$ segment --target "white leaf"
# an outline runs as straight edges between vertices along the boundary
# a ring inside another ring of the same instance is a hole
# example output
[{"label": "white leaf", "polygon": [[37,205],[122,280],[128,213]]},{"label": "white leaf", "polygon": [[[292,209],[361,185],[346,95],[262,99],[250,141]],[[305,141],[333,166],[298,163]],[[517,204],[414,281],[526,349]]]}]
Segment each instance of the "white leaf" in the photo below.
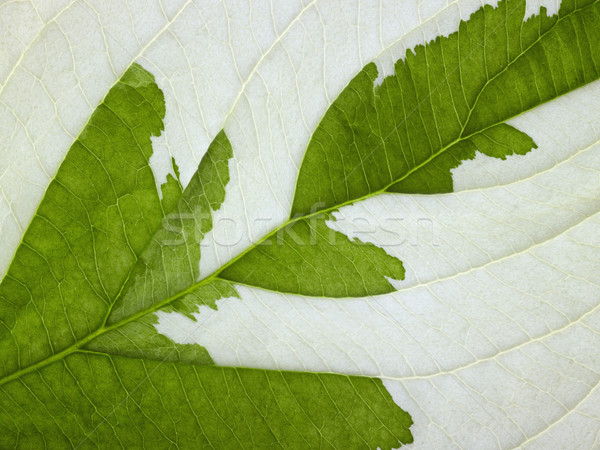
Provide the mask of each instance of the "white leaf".
[{"label": "white leaf", "polygon": [[[530,135],[540,147],[526,155],[502,161],[479,155],[453,171],[456,193],[437,196],[382,196],[341,209],[331,227],[377,245],[404,261],[407,277],[396,293],[370,298],[340,300],[307,298],[239,287],[241,297],[219,300],[217,311],[202,307],[196,323],[178,313],[160,314],[157,329],[177,342],[204,345],[218,364],[380,376],[398,404],[412,415],[415,448],[594,448],[600,445],[600,198],[600,83],[596,82],[512,120],[510,124]],[[7,52],[0,65],[0,271],[3,275],[50,181],[72,141],[115,80],[136,60],[153,73],[166,98],[165,132],[154,143],[153,167],[158,182],[165,181],[172,155],[181,169],[183,183],[190,179],[211,139],[224,127],[235,151],[225,202],[214,218],[215,226],[204,242],[201,273],[210,273],[288,218],[296,176],[312,131],[343,87],[368,62],[374,59],[386,74],[406,49],[457,29],[458,23],[482,5],[479,1],[420,2],[414,1],[368,3],[323,1],[287,2],[181,2],[92,2],[6,2],[0,6],[1,48]],[[528,12],[538,12],[540,2],[529,2]],[[398,235],[392,239],[384,227],[392,228]]]}]

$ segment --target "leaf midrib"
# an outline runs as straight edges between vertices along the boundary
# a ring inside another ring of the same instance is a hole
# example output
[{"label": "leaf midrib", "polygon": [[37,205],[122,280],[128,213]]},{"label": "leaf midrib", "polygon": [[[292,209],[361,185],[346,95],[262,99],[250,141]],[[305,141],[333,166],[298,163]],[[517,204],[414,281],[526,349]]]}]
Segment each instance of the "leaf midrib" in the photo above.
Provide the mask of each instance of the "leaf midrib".
[{"label": "leaf midrib", "polygon": [[[235,284],[235,282],[219,277],[219,274],[283,229],[300,221],[327,214],[346,206],[386,193],[403,195],[399,193],[391,193],[386,191],[391,187],[425,166],[449,149],[459,143],[519,116],[532,109],[544,103],[555,100],[572,91],[567,91],[513,115],[463,137],[462,134],[468,123],[467,119],[460,136],[453,141],[447,144],[421,163],[408,171],[402,176],[379,189],[356,198],[350,199],[338,204],[304,215],[290,218],[285,222],[276,227],[270,232],[219,268],[203,279],[191,285],[186,289],[146,309],[142,310],[111,325],[106,326],[106,321],[110,315],[115,304],[131,274],[131,269],[117,296],[109,308],[104,318],[102,326],[82,339],[61,351],[17,371],[0,379],[0,386],[8,383],[79,351],[86,351],[81,348],[96,338],[149,314],[153,313],[201,287],[217,280],[221,280]],[[534,42],[507,64],[507,68],[524,55],[539,42],[564,19],[574,14],[597,4],[600,0],[597,0],[583,7],[575,9],[569,13],[558,18],[555,24],[543,34]],[[478,93],[476,100],[494,78],[505,72],[505,68],[486,81]],[[469,112],[469,117],[477,103],[477,99]],[[399,123],[395,128],[400,127]]]}]

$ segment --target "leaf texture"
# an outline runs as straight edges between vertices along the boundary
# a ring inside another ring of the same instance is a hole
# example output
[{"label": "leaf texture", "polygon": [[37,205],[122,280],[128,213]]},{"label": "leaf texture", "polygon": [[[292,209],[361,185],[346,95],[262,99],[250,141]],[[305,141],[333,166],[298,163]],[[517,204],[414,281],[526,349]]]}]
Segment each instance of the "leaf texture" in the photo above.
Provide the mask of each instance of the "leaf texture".
[{"label": "leaf texture", "polygon": [[[161,57],[183,49],[192,74],[193,96],[165,99],[153,76],[135,62],[108,92],[74,142],[50,184],[0,286],[0,445],[4,448],[146,448],[267,448],[394,448],[413,441],[414,429],[435,437],[440,422],[448,442],[492,447],[537,440],[534,421],[555,424],[552,407],[523,420],[520,392],[550,398],[568,412],[580,405],[562,401],[563,379],[555,381],[553,364],[570,374],[575,366],[586,370],[581,382],[590,392],[579,400],[584,405],[594,399],[593,357],[571,354],[553,342],[563,331],[543,308],[571,321],[582,306],[545,303],[545,297],[564,289],[564,302],[594,303],[594,299],[578,299],[575,279],[593,285],[594,241],[594,162],[585,149],[573,157],[573,174],[590,189],[550,193],[549,184],[539,175],[530,181],[540,199],[534,202],[515,187],[517,202],[478,191],[459,197],[429,195],[454,191],[458,166],[483,154],[504,160],[528,153],[540,143],[514,123],[523,113],[600,78],[600,2],[564,0],[556,16],[541,13],[528,18],[525,1],[501,0],[496,7],[482,7],[454,33],[418,46],[395,64],[393,74],[379,82],[377,66],[368,63],[335,99],[312,134],[301,164],[291,164],[299,173],[289,216],[270,228],[260,228],[245,248],[234,247],[223,261],[215,249],[216,267],[206,265],[206,240],[214,244],[224,207],[235,203],[251,235],[249,209],[271,213],[271,198],[244,191],[242,179],[254,178],[276,191],[248,161],[289,178],[281,159],[251,154],[253,126],[268,129],[269,139],[276,143],[277,125],[254,115],[252,102],[261,97],[251,78],[271,86],[273,79],[234,60],[231,71],[248,77],[235,100],[205,101],[205,86],[231,83],[227,72],[211,67],[212,80],[192,63],[198,45],[187,47],[179,38],[196,16],[211,10],[188,3],[160,7],[167,19],[162,30],[171,40],[159,40]],[[353,216],[384,221],[412,202],[421,213],[438,201],[454,237],[455,252],[421,252],[418,268],[404,254],[419,252],[391,246],[347,223]],[[182,140],[160,137],[167,115],[195,116],[195,102],[215,116],[186,130],[186,145],[193,143],[204,156],[193,164],[166,155],[180,151]],[[563,232],[578,256],[552,253],[539,212],[556,204],[557,216],[547,224],[551,237]],[[538,359],[540,340],[550,364],[548,380],[533,372],[547,366],[505,358],[510,339],[522,339],[525,358]],[[526,216],[533,251],[525,247],[520,224],[502,223],[500,210]],[[199,31],[190,40],[207,34],[234,52],[237,44],[219,33],[231,24],[226,6],[227,25]],[[151,62],[166,94],[185,82]],[[203,346],[209,334],[223,349],[231,342],[234,360]],[[241,303],[233,330],[216,320]],[[592,309],[574,322],[595,336]],[[283,33],[305,25],[300,16],[318,7],[307,3]],[[437,285],[422,275],[429,269],[438,277],[444,263],[450,274]],[[206,132],[213,142],[198,145],[193,129],[228,129]],[[349,328],[337,325],[349,310],[361,319]],[[477,232],[468,228],[471,210],[482,211]],[[463,406],[479,396],[490,399],[483,410]],[[532,257],[505,271],[499,263],[522,256]],[[534,280],[547,273],[548,286],[527,286],[528,273]],[[502,408],[514,413],[507,424],[493,422]],[[157,157],[169,160],[163,182],[157,170]],[[271,47],[260,54],[257,65],[269,65]],[[141,53],[155,38],[136,36]],[[248,128],[248,142],[230,129]],[[250,329],[242,342],[234,343],[239,329]],[[464,222],[456,226],[453,215],[463,213]],[[562,208],[583,219],[564,218]],[[323,317],[329,320],[325,331],[317,329]],[[414,333],[414,321],[428,324]],[[114,38],[101,32],[108,48]],[[497,256],[508,246],[511,258]],[[512,396],[508,408],[500,395]],[[251,114],[241,115],[246,100]],[[351,375],[324,374],[322,369]],[[571,176],[566,164],[560,176]],[[572,207],[560,203],[572,196]],[[310,128],[302,115],[295,120]],[[510,308],[519,301],[524,311]]]}]

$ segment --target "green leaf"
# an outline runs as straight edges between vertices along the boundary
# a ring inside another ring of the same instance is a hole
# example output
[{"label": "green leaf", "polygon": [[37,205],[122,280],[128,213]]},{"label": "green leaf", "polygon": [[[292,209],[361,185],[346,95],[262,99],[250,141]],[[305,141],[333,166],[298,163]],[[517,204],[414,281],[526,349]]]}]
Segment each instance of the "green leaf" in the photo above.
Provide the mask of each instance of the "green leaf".
[{"label": "green leaf", "polygon": [[114,324],[125,318],[141,311],[143,312],[182,292],[195,284],[199,277],[200,243],[206,233],[213,228],[211,212],[219,208],[225,197],[225,187],[229,180],[228,162],[232,155],[232,148],[225,134],[220,132],[209,147],[197,171],[180,197],[175,207],[162,216],[162,226],[150,240],[146,248],[130,271],[127,278],[107,320],[107,324]]},{"label": "green leaf", "polygon": [[378,379],[334,375],[216,367],[141,360],[112,355],[78,352],[2,387],[0,401],[1,447],[6,448],[66,448],[167,448],[173,446],[180,448],[263,448],[273,446],[283,446],[295,448],[337,448],[341,445],[357,448],[391,448],[413,440],[407,428],[411,424],[409,416],[397,407]]},{"label": "green leaf", "polygon": [[[349,84],[331,106],[312,136],[299,173],[290,222],[282,231],[300,238],[280,240],[277,246],[271,236],[219,274],[225,279],[269,289],[305,295],[339,297],[383,294],[394,290],[388,279],[404,280],[404,268],[383,251],[369,246],[346,245],[347,241],[338,237],[334,246],[325,236],[324,216],[315,216],[319,211],[330,212],[342,206],[386,192],[433,194],[453,191],[451,170],[478,152],[504,160],[507,155],[524,154],[537,146],[530,137],[504,122],[510,118],[600,77],[600,33],[585,33],[600,28],[600,4],[596,1],[563,3],[558,16],[547,17],[545,10],[523,22],[526,4],[519,0],[500,1],[497,8],[487,6],[474,13],[468,22],[462,22],[457,32],[415,49],[395,64],[395,74],[385,78],[380,86],[373,86],[378,74],[374,63],[367,65]],[[302,217],[308,217],[320,225],[309,225]],[[309,233],[313,237],[314,245],[307,245]],[[588,55],[582,56],[582,47],[590,49]]]},{"label": "green leaf", "polygon": [[5,376],[53,355],[85,338],[103,325],[132,265],[136,262],[154,233],[161,227],[164,214],[148,161],[152,153],[151,136],[160,134],[165,110],[163,96],[149,73],[137,65],[133,65],[110,91],[70,150],[45,195],[0,286],[0,353],[3,361],[0,376]]},{"label": "green leaf", "polygon": [[281,292],[285,292],[324,297],[356,297],[381,294],[396,290],[387,278],[399,280],[404,278],[404,268],[399,260],[386,254],[384,250],[373,245],[351,240],[346,236],[329,228],[326,224],[327,216],[317,215],[305,220],[298,220],[266,239],[238,261],[227,267],[219,273],[219,278]]},{"label": "green leaf", "polygon": [[189,185],[182,191],[178,178],[168,177],[160,200],[149,164],[152,149],[150,137],[160,133],[165,110],[163,96],[151,75],[135,63],[110,91],[72,147],[49,188],[0,287],[0,350],[3,362],[0,374],[0,443],[3,448],[124,447],[264,447],[274,445],[335,448],[342,445],[390,448],[412,441],[410,416],[396,406],[380,380],[363,377],[214,367],[208,351],[196,345],[177,344],[155,330],[157,310],[192,314],[202,303],[214,307],[217,299],[238,295],[234,287],[223,281],[208,279],[198,285],[201,240],[212,227],[212,213],[224,200],[233,148],[222,131],[210,145]]},{"label": "green leaf", "polygon": [[486,5],[461,24],[458,31],[423,46],[418,46],[395,65],[395,74],[385,78],[380,86],[373,86],[378,74],[375,64],[368,64],[349,84],[331,106],[312,136],[299,175],[291,215],[310,213],[316,204],[328,210],[384,191],[432,194],[452,191],[451,169],[474,157],[476,151],[499,158],[514,154],[524,154],[537,145],[527,135],[504,123],[509,119],[600,77],[600,7],[597,1],[563,1],[558,15],[549,17],[544,8],[523,23],[526,6],[522,0],[499,1],[497,8]]}]

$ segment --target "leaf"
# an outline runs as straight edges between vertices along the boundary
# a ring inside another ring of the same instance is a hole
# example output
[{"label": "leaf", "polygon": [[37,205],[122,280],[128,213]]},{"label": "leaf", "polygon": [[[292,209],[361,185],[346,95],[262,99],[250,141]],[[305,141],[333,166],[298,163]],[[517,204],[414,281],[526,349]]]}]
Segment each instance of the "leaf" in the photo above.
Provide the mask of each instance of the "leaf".
[{"label": "leaf", "polygon": [[211,212],[221,205],[229,178],[228,160],[232,157],[231,145],[223,132],[216,136],[185,191],[172,175],[162,187],[163,199],[159,198],[149,161],[152,152],[150,136],[160,134],[165,109],[163,96],[151,75],[135,63],[109,92],[71,148],[49,188],[0,287],[1,348],[3,363],[0,382],[2,447],[130,447],[175,445],[179,447],[216,446],[230,447],[245,446],[261,447],[276,444],[336,447],[340,443],[389,448],[411,441],[409,416],[395,405],[379,380],[361,377],[214,367],[208,353],[197,346],[176,344],[155,331],[156,316],[152,313],[162,306],[192,313],[202,302],[213,306],[222,295],[236,295],[235,287],[219,281],[196,288],[202,238],[212,227]]},{"label": "leaf", "polygon": [[[468,22],[462,22],[457,32],[415,49],[396,63],[395,74],[385,78],[380,86],[373,86],[378,74],[375,64],[369,64],[352,80],[330,107],[311,138],[298,176],[290,224],[283,231],[300,239],[287,239],[275,246],[272,236],[219,274],[225,279],[283,292],[332,297],[353,297],[386,293],[395,290],[387,278],[404,279],[404,269],[382,250],[343,245],[344,239],[324,239],[327,215],[315,216],[315,212],[332,212],[341,206],[385,192],[434,194],[452,191],[451,169],[474,157],[477,152],[504,159],[509,155],[526,153],[537,146],[530,137],[504,122],[510,118],[600,77],[600,53],[591,49],[583,56],[581,48],[600,49],[600,33],[594,33],[588,41],[586,29],[600,29],[600,7],[597,2],[564,2],[557,16],[548,17],[545,10],[523,22],[526,4],[518,0],[499,2],[497,9],[487,6],[474,13]],[[307,246],[309,234],[314,237],[315,243]],[[532,77],[544,81],[531,86]],[[309,225],[304,218],[310,216],[313,224]]]},{"label": "leaf", "polygon": [[134,64],[108,94],[68,153],[50,186],[16,253],[13,261],[0,287],[1,347],[4,362],[0,374],[5,376],[53,355],[81,340],[102,326],[127,276],[129,269],[141,255],[146,244],[162,224],[163,212],[148,160],[152,152],[150,136],[160,134],[165,109],[163,97],[150,74]]},{"label": "leaf", "polygon": [[475,156],[476,151],[504,159],[507,155],[527,153],[536,144],[523,133],[503,122],[511,118],[598,78],[600,57],[594,49],[600,44],[600,35],[585,31],[598,29],[598,7],[595,1],[582,2],[564,1],[556,16],[548,16],[545,10],[523,22],[526,3],[516,0],[499,1],[497,8],[486,6],[473,14],[469,21],[461,23],[458,31],[424,46],[418,46],[395,65],[395,74],[385,78],[380,86],[373,87],[378,72],[374,64],[369,64],[355,77],[330,108],[311,139],[300,173],[292,213],[307,213],[314,204],[321,202],[326,209],[337,206],[384,191],[433,194],[453,191],[450,169]]},{"label": "leaf", "polygon": [[[52,79],[26,58],[20,59],[0,89],[11,95],[11,77],[39,77],[68,139],[55,139],[64,148],[79,134],[49,187],[0,287],[0,349],[7,366],[0,368],[0,442],[2,447],[77,446],[190,446],[393,447],[413,440],[424,447],[470,446],[505,447],[532,442],[582,442],[594,433],[554,437],[558,422],[592,430],[595,412],[585,404],[594,396],[594,338],[597,183],[587,124],[564,128],[583,150],[568,157],[548,145],[549,138],[526,127],[526,111],[598,78],[598,15],[596,2],[564,2],[557,17],[541,14],[527,19],[524,1],[500,1],[497,8],[484,7],[454,33],[417,48],[396,64],[395,73],[379,83],[377,66],[369,64],[331,101],[374,50],[360,39],[373,36],[356,26],[358,52],[327,73],[336,39],[323,32],[323,70],[307,70],[291,48],[298,42],[320,45],[311,23],[326,27],[345,21],[350,5],[337,15],[313,2],[303,6],[294,19],[274,5],[269,13],[223,8],[224,23],[207,5],[150,5],[138,14],[126,4],[132,24],[103,22],[106,13],[89,6],[68,8],[50,20],[70,40],[69,22],[86,31],[86,39],[69,41],[74,62],[109,55],[88,80],[85,70],[72,70],[85,101],[67,110]],[[372,232],[362,221],[427,220],[434,210],[445,233],[434,245],[383,243],[385,233],[402,238],[404,222]],[[20,118],[25,90],[13,98],[5,96],[45,172],[55,173],[39,142],[55,143],[50,132],[39,139],[35,120]],[[221,245],[216,236],[232,216],[249,231],[234,246]],[[100,102],[112,79],[137,53],[156,76],[168,102],[150,74],[135,63]],[[261,47],[269,29],[265,24],[241,26],[238,18],[269,17],[277,37],[272,47]],[[459,172],[472,174],[475,189],[447,196],[397,195],[448,193],[462,182]],[[11,203],[13,184],[3,180],[1,187],[18,228],[22,205]],[[592,332],[565,348],[563,332],[578,324]],[[563,160],[558,169],[545,167],[532,147]],[[332,90],[327,83],[299,82],[307,71],[337,81]],[[480,167],[482,154],[506,160],[487,172]],[[294,76],[285,76],[286,65],[273,66],[280,43]],[[89,42],[102,40],[107,49],[76,56]],[[379,39],[384,47],[383,27],[391,10],[381,5]],[[494,190],[480,187],[528,176],[532,177]],[[251,220],[260,212],[277,221],[264,227]],[[294,117],[284,101],[308,106]],[[9,214],[2,235],[10,251]],[[563,99],[549,104],[564,117]],[[349,33],[339,48],[356,48]],[[293,202],[290,182],[300,169]],[[357,24],[370,12],[358,5]],[[40,20],[50,10],[32,5]],[[555,419],[562,412],[587,419]],[[430,19],[444,28],[442,11]],[[43,175],[32,173],[33,182],[43,187]],[[307,31],[306,40],[296,38],[299,27]],[[313,137],[294,134],[303,126]],[[97,103],[87,127],[78,132]],[[328,297],[361,297],[338,302]],[[576,179],[572,191],[562,180]],[[429,5],[417,6],[419,19]],[[281,32],[281,16],[290,22]],[[512,155],[528,157],[521,165]],[[255,42],[259,52],[245,50]]]},{"label": "leaf", "polygon": [[298,220],[289,226],[263,240],[260,245],[218,273],[219,278],[245,284],[258,286],[275,291],[327,297],[355,297],[380,294],[396,290],[387,279],[392,278],[398,280],[404,278],[404,269],[400,261],[388,255],[381,249],[371,245],[349,240],[346,236],[327,227],[325,215],[318,215],[306,220]]},{"label": "leaf", "polygon": [[[327,374],[316,374],[215,367],[137,360],[124,357],[79,352],[68,356],[62,361],[25,376],[20,382],[3,386],[2,413],[3,433],[0,441],[4,447],[20,446],[28,448],[47,447],[160,447],[172,445],[185,448],[208,446],[225,448],[260,447],[275,445],[335,447],[340,441],[352,446],[387,447],[410,441],[410,434],[399,423],[408,424],[407,415],[396,406],[378,380]],[[369,399],[369,405],[365,403],[361,395]]]}]

